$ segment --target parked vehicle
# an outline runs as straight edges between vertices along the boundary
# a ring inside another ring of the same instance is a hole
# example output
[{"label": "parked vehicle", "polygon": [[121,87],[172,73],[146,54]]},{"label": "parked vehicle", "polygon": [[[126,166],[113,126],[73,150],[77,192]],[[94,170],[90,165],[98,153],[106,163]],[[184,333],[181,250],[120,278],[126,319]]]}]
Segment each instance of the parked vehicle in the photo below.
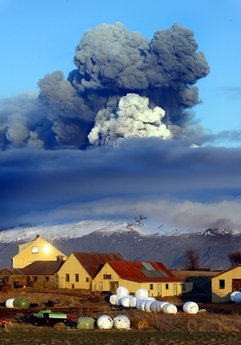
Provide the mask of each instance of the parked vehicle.
[{"label": "parked vehicle", "polygon": [[67,319],[67,314],[62,312],[52,312],[51,310],[47,309],[45,310],[41,310],[36,313],[31,314],[27,319],[28,322],[33,324],[36,325],[46,325],[53,326],[57,323],[63,322],[61,323],[66,323]]}]

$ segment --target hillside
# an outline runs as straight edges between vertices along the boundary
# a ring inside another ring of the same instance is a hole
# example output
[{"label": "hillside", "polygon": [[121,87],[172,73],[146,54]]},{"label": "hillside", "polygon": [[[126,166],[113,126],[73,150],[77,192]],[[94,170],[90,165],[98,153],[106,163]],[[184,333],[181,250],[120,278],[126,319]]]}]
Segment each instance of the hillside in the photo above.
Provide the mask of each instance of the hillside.
[{"label": "hillside", "polygon": [[240,250],[241,246],[241,234],[235,235],[227,231],[219,231],[216,229],[209,229],[201,233],[176,233],[178,234],[150,233],[146,232],[142,224],[138,223],[131,224],[127,223],[101,222],[83,222],[70,225],[64,225],[52,227],[20,228],[2,232],[0,234],[0,267],[11,267],[11,259],[18,251],[18,244],[33,240],[37,233],[51,242],[58,248],[66,254],[68,254],[73,251],[97,251],[108,252],[113,251],[121,253],[125,259],[134,260],[153,260],[160,261],[171,268],[183,268],[184,254],[187,249],[191,248],[199,254],[201,266],[206,268],[217,269],[228,268],[230,265],[228,257],[229,253]]}]

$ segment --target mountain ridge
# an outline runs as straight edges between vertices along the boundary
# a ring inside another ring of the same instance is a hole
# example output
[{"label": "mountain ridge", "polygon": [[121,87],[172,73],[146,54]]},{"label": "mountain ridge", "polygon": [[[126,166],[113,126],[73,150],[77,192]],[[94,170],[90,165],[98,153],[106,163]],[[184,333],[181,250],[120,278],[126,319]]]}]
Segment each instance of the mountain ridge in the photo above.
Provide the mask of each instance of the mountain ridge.
[{"label": "mountain ridge", "polygon": [[210,228],[200,232],[183,232],[178,233],[152,232],[146,230],[146,224],[142,221],[138,220],[133,222],[95,221],[84,221],[76,223],[37,227],[21,228],[17,228],[0,232],[0,267],[11,267],[11,258],[18,253],[18,244],[25,242],[29,242],[35,239],[36,235],[40,235],[51,242],[59,249],[67,255],[72,251],[119,252],[126,260],[153,261],[161,261],[170,268],[175,268],[179,269],[184,267],[185,255],[185,251],[190,248],[199,254],[201,266],[210,269],[227,269],[230,265],[228,256],[231,252],[240,251],[241,245],[241,234],[234,233],[230,231],[214,228]]}]

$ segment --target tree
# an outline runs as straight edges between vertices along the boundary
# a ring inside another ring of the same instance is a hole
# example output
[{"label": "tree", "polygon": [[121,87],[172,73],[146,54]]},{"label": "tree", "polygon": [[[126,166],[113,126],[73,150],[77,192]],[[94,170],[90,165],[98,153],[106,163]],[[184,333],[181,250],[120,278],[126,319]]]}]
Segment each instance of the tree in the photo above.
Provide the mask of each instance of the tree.
[{"label": "tree", "polygon": [[192,249],[189,248],[188,250],[187,248],[184,254],[184,268],[188,270],[196,270],[200,268],[200,258],[198,252],[196,250]]}]

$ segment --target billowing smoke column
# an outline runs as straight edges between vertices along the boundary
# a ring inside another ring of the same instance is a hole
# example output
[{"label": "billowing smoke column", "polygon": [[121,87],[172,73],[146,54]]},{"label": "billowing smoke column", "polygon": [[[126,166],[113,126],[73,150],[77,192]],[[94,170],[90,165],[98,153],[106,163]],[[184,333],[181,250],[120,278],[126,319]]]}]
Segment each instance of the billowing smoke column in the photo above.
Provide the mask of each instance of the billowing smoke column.
[{"label": "billowing smoke column", "polygon": [[157,31],[150,42],[139,34],[134,32],[129,32],[120,22],[112,25],[102,24],[85,34],[76,49],[74,60],[77,69],[71,71],[66,81],[61,72],[55,72],[46,76],[39,82],[40,92],[37,98],[27,97],[3,104],[0,116],[0,148],[29,146],[39,148],[53,148],[64,147],[83,148],[90,144],[98,145],[109,144],[117,139],[131,136],[158,136],[164,140],[184,131],[190,118],[187,110],[199,102],[197,87],[193,86],[198,80],[208,74],[209,68],[203,54],[197,51],[198,46],[191,31],[178,25],[173,25],[170,30]]},{"label": "billowing smoke column", "polygon": [[104,109],[99,111],[96,117],[95,125],[88,136],[90,143],[100,145],[116,142],[120,138],[125,138],[134,136],[137,137],[150,137],[152,136],[164,139],[170,138],[172,135],[166,125],[161,122],[162,118],[165,116],[165,112],[162,108],[158,107],[151,109],[148,106],[149,99],[135,94],[128,94],[120,99],[116,113],[111,115]]}]

